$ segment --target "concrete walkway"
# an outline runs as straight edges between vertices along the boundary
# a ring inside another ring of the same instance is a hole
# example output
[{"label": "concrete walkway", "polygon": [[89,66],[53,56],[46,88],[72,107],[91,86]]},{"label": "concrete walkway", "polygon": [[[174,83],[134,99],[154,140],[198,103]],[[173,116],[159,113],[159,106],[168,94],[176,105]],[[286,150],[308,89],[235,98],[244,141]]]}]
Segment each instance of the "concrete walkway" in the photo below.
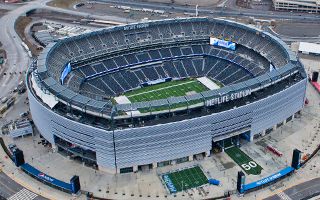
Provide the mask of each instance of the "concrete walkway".
[{"label": "concrete walkway", "polygon": [[[79,197],[74,197],[69,194],[60,191],[43,184],[40,182],[32,178],[28,175],[24,173],[21,169],[16,167],[13,162],[9,159],[4,151],[1,146],[0,151],[0,161],[2,165],[2,172],[11,179],[18,184],[32,192],[40,196],[42,196],[48,199],[57,200],[62,200],[81,199],[85,199],[84,195],[83,195]],[[8,187],[10,187],[11,188],[9,184]],[[11,185],[14,184],[13,182]]]}]

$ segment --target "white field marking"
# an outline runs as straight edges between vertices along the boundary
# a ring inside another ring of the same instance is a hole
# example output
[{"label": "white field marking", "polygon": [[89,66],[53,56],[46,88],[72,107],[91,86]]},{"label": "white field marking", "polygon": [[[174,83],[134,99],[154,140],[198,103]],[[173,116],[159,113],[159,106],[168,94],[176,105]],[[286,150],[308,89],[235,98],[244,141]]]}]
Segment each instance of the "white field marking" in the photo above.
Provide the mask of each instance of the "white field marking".
[{"label": "white field marking", "polygon": [[129,95],[127,96],[130,97],[137,96],[142,94],[151,93],[153,92],[162,90],[178,86],[188,84],[196,81],[194,80],[192,80],[190,81],[178,84],[165,87],[160,88],[153,90],[143,92],[135,94]]},{"label": "white field marking", "polygon": [[208,78],[206,77],[201,77],[196,79],[209,89],[212,90],[218,89],[221,87],[219,86],[214,82]]}]

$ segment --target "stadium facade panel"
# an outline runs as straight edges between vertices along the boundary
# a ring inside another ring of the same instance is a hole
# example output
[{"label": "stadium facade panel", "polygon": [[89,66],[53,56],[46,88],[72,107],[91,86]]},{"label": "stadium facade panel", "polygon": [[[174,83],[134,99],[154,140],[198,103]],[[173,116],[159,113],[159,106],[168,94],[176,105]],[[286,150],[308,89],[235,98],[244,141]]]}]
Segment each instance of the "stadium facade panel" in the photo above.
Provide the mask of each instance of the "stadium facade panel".
[{"label": "stadium facade panel", "polygon": [[[66,39],[54,44],[50,44],[33,64],[27,76],[28,93],[33,120],[41,135],[52,144],[53,148],[62,149],[85,160],[96,164],[100,169],[116,173],[122,170],[135,171],[140,166],[147,165],[155,167],[167,162],[185,158],[192,160],[194,155],[201,154],[210,155],[214,142],[246,133],[252,141],[254,135],[263,133],[268,129],[272,128],[285,121],[303,108],[307,81],[305,72],[301,64],[283,42],[271,35],[251,27],[229,21],[204,18],[192,18],[158,21],[121,26]],[[130,84],[136,84],[134,77],[142,84],[158,80],[166,65],[171,62],[178,71],[174,73],[166,72],[162,78],[179,79],[184,72],[191,77],[210,75],[224,82],[224,87],[188,96],[125,104],[114,104],[111,97],[101,96],[99,85],[104,85],[104,94],[110,94],[118,90],[122,94],[126,87],[130,88]],[[221,47],[212,47],[208,41],[213,34],[217,37],[236,43],[238,50],[229,50]],[[187,103],[186,107],[170,110],[170,102]],[[262,60],[256,67],[253,61],[245,59],[251,56]],[[103,37],[115,39],[108,49]],[[156,107],[169,107],[159,111],[151,111],[152,104]],[[154,32],[160,32],[164,35],[160,42]],[[201,47],[191,42],[198,43],[200,34],[203,39]],[[150,112],[138,113],[139,109],[150,109]],[[138,40],[140,43],[130,44],[130,40]],[[117,66],[106,70],[103,66],[113,66]],[[127,81],[119,81],[127,74]],[[197,104],[191,106],[190,102],[195,100]],[[138,69],[133,76],[128,74]],[[108,85],[109,81],[118,86]],[[212,69],[216,70],[217,74],[211,73]],[[179,54],[189,55],[182,58]],[[93,46],[86,46],[86,41]],[[163,34],[157,26],[162,27]],[[187,37],[189,31],[193,36]],[[254,34],[247,38],[246,34]],[[168,52],[163,51],[165,45]],[[238,82],[230,81],[237,78]],[[127,43],[124,49],[122,43]],[[243,57],[244,52],[249,55]],[[155,58],[161,56],[166,59]],[[205,70],[212,65],[209,71]],[[166,56],[169,51],[171,56]],[[251,41],[245,41],[244,37]],[[263,46],[258,46],[264,42]],[[183,42],[188,41],[187,45]]]},{"label": "stadium facade panel", "polygon": [[[239,130],[249,128],[252,135],[257,134],[282,122],[303,108],[304,102],[305,80],[285,90],[269,97],[245,106],[206,116],[172,123],[145,127],[114,131],[115,138],[112,137],[113,132],[100,129],[77,122],[57,114],[47,108],[29,92],[30,109],[33,114],[33,118],[34,122],[41,133],[50,143],[55,144],[54,135],[58,136],[72,143],[75,143],[87,149],[90,149],[97,152],[97,164],[102,167],[110,169],[114,169],[116,164],[120,168],[130,167],[138,165],[143,165],[175,159],[210,151],[212,147],[212,142],[213,138]],[[113,141],[116,147],[115,152],[113,146]],[[116,155],[116,163],[115,162],[115,153]]]}]

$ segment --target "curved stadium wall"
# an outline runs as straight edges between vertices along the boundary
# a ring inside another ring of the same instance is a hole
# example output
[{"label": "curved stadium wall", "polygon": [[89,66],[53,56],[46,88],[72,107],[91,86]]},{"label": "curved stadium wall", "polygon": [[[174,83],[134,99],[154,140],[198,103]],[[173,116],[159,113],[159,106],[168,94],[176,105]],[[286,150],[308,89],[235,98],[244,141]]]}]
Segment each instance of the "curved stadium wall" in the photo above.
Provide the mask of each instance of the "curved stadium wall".
[{"label": "curved stadium wall", "polygon": [[[283,122],[303,108],[307,81],[303,67],[280,41],[273,38],[275,43],[287,54],[288,64],[279,69],[279,73],[274,76],[275,70],[260,76],[267,79],[257,78],[259,85],[252,89],[252,94],[244,99],[240,105],[242,99],[236,100],[235,105],[231,102],[223,103],[217,108],[203,104],[201,108],[205,110],[203,115],[192,116],[192,110],[189,117],[173,116],[165,121],[160,121],[156,124],[148,123],[138,127],[115,127],[117,120],[126,117],[113,115],[105,112],[96,112],[88,107],[83,107],[73,104],[60,94],[55,94],[44,80],[52,77],[46,71],[46,77],[42,74],[44,70],[41,62],[45,63],[54,49],[54,45],[49,46],[44,52],[43,56],[38,58],[37,66],[33,67],[27,77],[28,93],[33,120],[43,137],[55,146],[57,137],[82,148],[94,152],[96,162],[100,169],[106,170],[115,173],[121,169],[151,164],[156,164],[162,162],[190,156],[201,153],[212,151],[212,141],[216,141],[246,132],[252,137]],[[95,125],[91,123],[75,119],[50,107],[45,99],[48,94],[58,103],[68,107],[68,111],[77,110],[76,112],[86,113],[87,116],[107,118],[112,126],[107,128]],[[126,30],[133,25],[122,26],[110,30]],[[192,19],[194,24],[207,19]],[[108,110],[114,110],[116,106],[112,105]],[[241,85],[250,86],[249,82]],[[103,103],[106,108],[110,103]],[[157,114],[148,113],[152,116]],[[66,91],[66,88],[59,91]],[[180,21],[174,20],[175,23]],[[169,23],[165,21],[161,23]]]}]

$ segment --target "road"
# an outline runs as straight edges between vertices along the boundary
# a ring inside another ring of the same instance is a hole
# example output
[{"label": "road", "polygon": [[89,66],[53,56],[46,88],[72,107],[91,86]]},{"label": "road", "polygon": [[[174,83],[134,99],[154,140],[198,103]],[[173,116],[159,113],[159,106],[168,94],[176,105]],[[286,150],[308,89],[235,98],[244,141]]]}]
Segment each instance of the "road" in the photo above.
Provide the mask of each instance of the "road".
[{"label": "road", "polygon": [[0,198],[1,196],[5,198],[5,199],[12,200],[23,200],[27,199],[32,200],[32,199],[37,200],[46,200],[46,198],[44,198],[24,188],[20,185],[15,182],[9,177],[2,172],[0,172]]},{"label": "road", "polygon": [[[302,20],[315,21],[320,20],[320,15],[304,13],[305,14],[290,12],[266,11],[252,9],[238,8],[234,8],[230,6],[224,5],[227,7],[211,8],[213,9],[203,8],[199,8],[198,11],[200,16],[226,17],[255,17],[267,19],[281,19],[298,20]],[[142,8],[141,7],[153,9],[164,10],[170,12],[182,12],[195,13],[195,7],[188,6],[172,5],[165,4],[161,3],[153,3],[143,2],[128,0],[124,0],[120,2],[116,0],[95,0],[97,1],[107,3],[111,3],[119,5],[123,5]],[[226,4],[230,4],[233,0],[229,0]]]},{"label": "road", "polygon": [[[10,90],[15,87],[18,82],[22,79],[23,75],[18,73],[17,75],[9,75],[10,73],[19,72],[25,70],[28,64],[28,57],[26,53],[21,45],[21,40],[18,36],[14,29],[14,25],[15,19],[19,16],[15,16],[16,11],[10,11],[0,19],[0,35],[1,41],[3,45],[3,49],[5,49],[7,53],[7,61],[3,69],[1,69],[0,85],[1,97],[7,96]],[[8,75],[2,75],[5,71]],[[21,7],[17,9],[19,11]]]},{"label": "road", "polygon": [[320,195],[320,178],[317,178],[310,180],[287,189],[277,194],[267,198],[264,200],[283,200],[281,199],[294,200],[307,199],[312,198],[315,194]]},{"label": "road", "polygon": [[[78,12],[78,11],[67,10],[60,8],[47,6],[46,3],[51,0],[40,0],[36,1],[32,1],[19,7],[9,7],[14,9],[9,12],[0,19],[0,39],[7,54],[7,60],[6,64],[4,68],[0,69],[1,76],[0,77],[0,90],[1,92],[0,97],[8,96],[14,87],[24,78],[24,74],[19,73],[26,70],[29,63],[29,59],[27,54],[21,45],[22,41],[18,36],[14,28],[14,24],[18,17],[33,9],[46,9],[63,13],[85,17],[89,17],[97,19],[116,21],[123,22],[128,22],[128,20],[124,18],[113,16],[88,15],[87,13]],[[5,73],[8,75],[3,75]]]}]

